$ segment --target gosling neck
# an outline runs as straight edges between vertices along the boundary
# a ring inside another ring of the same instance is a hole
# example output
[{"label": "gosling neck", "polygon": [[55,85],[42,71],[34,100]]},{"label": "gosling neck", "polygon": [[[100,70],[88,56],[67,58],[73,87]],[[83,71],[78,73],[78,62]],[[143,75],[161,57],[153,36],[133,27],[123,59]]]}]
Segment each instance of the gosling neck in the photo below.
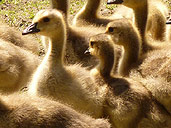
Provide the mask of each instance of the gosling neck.
[{"label": "gosling neck", "polygon": [[64,56],[63,53],[64,55],[65,44],[66,40],[64,35],[66,35],[62,33],[64,32],[59,32],[56,36],[55,38],[55,36],[50,38],[49,44],[50,42],[51,46],[50,44],[51,47],[50,48],[51,50],[49,56],[50,61],[53,67],[54,64],[54,66],[57,65],[59,66],[60,64],[62,67],[63,63]]},{"label": "gosling neck", "polygon": [[50,0],[51,8],[58,9],[60,12],[61,10],[63,14],[64,13],[67,17],[68,13],[68,10],[69,6],[68,8],[69,4],[68,6],[69,0],[68,1],[67,3],[67,0]]},{"label": "gosling neck", "polygon": [[142,51],[145,52],[146,52],[149,47],[150,49],[150,47],[146,39],[146,34],[145,36],[146,32],[147,19],[148,15],[148,1],[144,1],[144,5],[143,3],[142,5],[135,8],[133,8],[135,16],[135,22],[140,32],[140,34],[142,38]]},{"label": "gosling neck", "polygon": [[89,19],[91,17],[95,18],[97,16],[97,12],[99,8],[100,4],[100,1],[102,0],[87,0],[87,2],[85,6],[81,9],[80,14],[81,15],[88,18]]},{"label": "gosling neck", "polygon": [[141,53],[141,38],[139,38],[139,36],[135,34],[132,34],[128,37],[130,38],[125,38],[124,44],[125,44],[127,45],[123,45],[124,51],[123,50],[123,55],[121,59],[121,61],[119,67],[119,75],[126,76],[128,76],[130,71],[133,66],[139,59],[139,57]]},{"label": "gosling neck", "polygon": [[9,111],[8,105],[5,104],[1,99],[0,97],[0,115],[6,114],[7,111]]},{"label": "gosling neck", "polygon": [[110,77],[111,73],[114,63],[114,52],[113,48],[108,48],[106,52],[105,51],[105,55],[101,56],[100,59],[100,64],[98,66],[99,71],[101,76],[105,79],[111,78]]}]

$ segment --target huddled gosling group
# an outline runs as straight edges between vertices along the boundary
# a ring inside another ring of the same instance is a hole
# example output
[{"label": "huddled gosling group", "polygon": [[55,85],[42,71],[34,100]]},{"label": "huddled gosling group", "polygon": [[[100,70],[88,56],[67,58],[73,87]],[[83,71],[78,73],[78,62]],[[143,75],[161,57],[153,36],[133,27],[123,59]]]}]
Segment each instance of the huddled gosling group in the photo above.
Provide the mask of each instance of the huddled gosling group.
[{"label": "huddled gosling group", "polygon": [[[168,8],[159,0],[110,0],[104,1],[108,4],[116,4],[119,6],[114,14],[109,17],[105,17],[98,14],[102,0],[87,0],[86,4],[76,15],[73,20],[69,20],[69,11],[70,0],[50,0],[51,8],[42,10],[37,13],[29,26],[24,29],[22,33],[7,25],[0,23],[0,115],[0,128],[171,128],[171,30],[171,21],[167,20]],[[41,38],[41,45],[34,38],[33,34],[38,34]],[[39,54],[42,45],[46,55]]]}]

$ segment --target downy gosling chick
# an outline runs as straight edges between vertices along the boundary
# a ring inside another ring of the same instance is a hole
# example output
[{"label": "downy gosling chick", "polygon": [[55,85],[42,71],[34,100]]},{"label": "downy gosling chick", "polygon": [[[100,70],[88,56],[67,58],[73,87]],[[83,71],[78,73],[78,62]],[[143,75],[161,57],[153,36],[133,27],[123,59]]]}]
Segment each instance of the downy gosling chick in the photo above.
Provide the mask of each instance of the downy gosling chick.
[{"label": "downy gosling chick", "polygon": [[31,36],[27,36],[23,37],[20,31],[17,31],[15,28],[11,27],[10,27],[4,23],[0,22],[0,38],[8,42],[20,47],[20,48],[30,51],[35,54],[38,55],[39,53],[40,48],[40,44],[38,43],[36,43],[36,39]]},{"label": "downy gosling chick", "polygon": [[65,66],[63,61],[64,57],[64,53],[66,41],[66,27],[63,16],[60,12],[55,9],[51,9],[47,10],[42,10],[37,13],[33,20],[32,24],[27,28],[23,31],[23,35],[27,34],[38,33],[39,35],[46,36],[46,38],[49,38],[49,42],[47,46],[48,50],[42,62],[34,74],[31,83],[30,81],[28,93],[31,95],[36,95],[41,96],[50,97],[56,100],[58,100],[66,104],[71,105],[74,109],[82,112],[87,113],[94,117],[101,117],[104,99],[105,92],[105,88],[101,89],[100,87],[95,84],[94,80],[90,77],[89,72],[84,68],[77,64],[69,66]]},{"label": "downy gosling chick", "polygon": [[[133,13],[132,9],[125,7],[118,7],[115,12],[111,17],[103,17],[98,15],[98,13],[100,9],[100,7],[102,0],[87,0],[86,4],[84,6],[76,15],[73,20],[73,25],[78,27],[91,25],[96,26],[104,27],[110,22],[114,20],[114,19],[126,17],[125,18],[133,19]],[[123,11],[120,10],[124,10],[124,14]]]},{"label": "downy gosling chick", "polygon": [[160,46],[158,50],[154,50],[150,52],[147,54],[142,54],[141,51],[141,42],[140,35],[138,32],[137,28],[128,20],[118,19],[108,24],[106,31],[106,34],[110,35],[110,37],[113,41],[113,43],[123,46],[123,53],[118,67],[118,71],[119,75],[124,76],[131,76],[139,77],[134,73],[137,72],[140,74],[140,79],[142,76],[142,82],[144,82],[146,88],[151,91],[154,97],[161,103],[170,111],[171,105],[171,78],[170,80],[171,72],[170,64],[171,60],[171,52],[169,51],[170,47],[167,44],[164,48],[164,45]]},{"label": "downy gosling chick", "polygon": [[68,14],[70,2],[69,0],[62,0],[64,1],[58,0],[51,0],[51,6],[53,9],[57,9],[63,13],[64,13],[65,17],[64,17],[66,25],[67,31],[67,38],[65,58],[64,60],[65,64],[71,64],[80,63],[85,67],[89,67],[89,70],[97,64],[97,60],[93,57],[92,56],[88,56],[84,55],[84,51],[88,48],[89,38],[90,36],[95,35],[99,33],[101,33],[105,31],[105,28],[97,27],[91,27],[93,26],[86,27],[88,26],[77,27],[69,24],[70,20],[68,19],[70,19]]},{"label": "downy gosling chick", "polygon": [[[96,78],[100,76],[103,80],[108,86],[109,87],[106,100],[107,104],[104,110],[114,128],[144,128],[144,127],[149,125],[150,123],[150,128],[156,128],[156,127],[160,128],[165,127],[169,128],[171,124],[171,122],[169,122],[171,118],[170,116],[165,109],[164,109],[152,99],[150,94],[146,88],[140,83],[134,80],[135,79],[124,78],[111,75],[112,67],[114,64],[114,55],[113,43],[109,40],[107,35],[101,34],[100,34],[90,38],[89,49],[86,51],[95,56],[100,60],[100,64],[96,67],[96,70],[92,70],[92,74]],[[165,123],[162,122],[164,121]]]},{"label": "downy gosling chick", "polygon": [[28,50],[25,50],[20,47],[17,46],[10,42],[5,41],[1,39],[0,40],[0,89],[3,89],[3,92],[0,93],[11,93],[17,91],[26,86],[30,80],[31,76],[40,63],[40,59],[39,57]]},{"label": "downy gosling chick", "polygon": [[4,96],[0,95],[0,128],[110,128],[110,125],[106,120],[102,119],[93,119],[92,117],[82,114],[81,114],[70,108],[60,103],[43,98],[37,97],[31,97],[25,94],[12,94],[14,95]]},{"label": "downy gosling chick", "polygon": [[142,38],[143,44],[143,51],[147,51],[151,48],[146,43],[148,39],[147,33],[150,33],[152,37],[152,39],[159,41],[165,41],[166,39],[166,27],[165,22],[166,24],[166,19],[167,7],[161,2],[157,0],[108,0],[107,4],[121,4],[133,9],[133,10],[135,14],[135,22],[140,32]]},{"label": "downy gosling chick", "polygon": [[[142,44],[140,35],[137,28],[135,26],[132,22],[126,19],[118,19],[108,24],[106,28],[106,32],[104,33],[108,34],[113,41],[113,43],[123,46],[123,54],[120,62],[118,68],[119,66],[119,75],[126,76],[128,76],[130,72],[130,70],[136,68],[138,65],[139,69],[139,70],[143,76],[147,76],[153,74],[155,75],[155,72],[159,72],[158,71],[161,67],[157,64],[163,65],[168,62],[171,58],[171,53],[169,50],[171,47],[171,45],[167,44],[151,44],[151,46],[153,49],[151,52],[145,53],[142,52]],[[153,65],[150,64],[153,63]]]}]

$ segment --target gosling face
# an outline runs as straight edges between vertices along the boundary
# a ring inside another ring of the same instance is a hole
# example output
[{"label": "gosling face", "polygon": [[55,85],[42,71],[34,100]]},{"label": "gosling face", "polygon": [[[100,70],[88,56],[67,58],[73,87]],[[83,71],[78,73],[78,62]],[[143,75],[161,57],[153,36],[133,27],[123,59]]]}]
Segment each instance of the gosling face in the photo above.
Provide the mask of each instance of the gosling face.
[{"label": "gosling face", "polygon": [[93,55],[98,57],[99,55],[99,51],[98,42],[95,41],[91,39],[90,38],[89,47],[85,52],[85,54],[90,55],[88,54]]},{"label": "gosling face", "polygon": [[63,26],[62,22],[63,24],[63,17],[61,13],[54,9],[50,9],[52,10],[42,10],[37,13],[34,18],[31,25],[26,28],[23,32],[22,34],[24,35],[29,34],[37,33],[44,36],[52,37],[58,34],[57,32],[59,32],[59,34],[62,30]]},{"label": "gosling face", "polygon": [[104,34],[100,34],[90,37],[89,46],[89,47],[85,52],[86,54],[90,54],[97,57],[98,58],[105,56],[105,53],[107,53],[109,48],[112,46],[109,46],[110,39],[109,41],[108,35]]},{"label": "gosling face", "polygon": [[114,21],[109,23],[106,28],[106,32],[104,33],[108,34],[111,39],[112,40],[113,40],[115,44],[122,45],[124,45],[126,38],[129,38],[129,34],[131,30],[130,27],[131,25],[129,21],[125,19],[118,19]]}]

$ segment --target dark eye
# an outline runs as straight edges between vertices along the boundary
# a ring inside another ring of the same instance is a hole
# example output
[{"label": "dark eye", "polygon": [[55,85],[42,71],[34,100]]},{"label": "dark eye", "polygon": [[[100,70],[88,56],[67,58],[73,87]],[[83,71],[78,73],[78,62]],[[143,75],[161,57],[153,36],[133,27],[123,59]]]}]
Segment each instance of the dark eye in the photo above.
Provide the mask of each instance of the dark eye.
[{"label": "dark eye", "polygon": [[46,17],[46,18],[43,19],[44,22],[49,22],[50,20],[50,19]]},{"label": "dark eye", "polygon": [[110,32],[114,32],[114,28],[113,27],[109,27],[108,30]]},{"label": "dark eye", "polygon": [[90,44],[90,45],[92,48],[95,42],[91,41]]}]

